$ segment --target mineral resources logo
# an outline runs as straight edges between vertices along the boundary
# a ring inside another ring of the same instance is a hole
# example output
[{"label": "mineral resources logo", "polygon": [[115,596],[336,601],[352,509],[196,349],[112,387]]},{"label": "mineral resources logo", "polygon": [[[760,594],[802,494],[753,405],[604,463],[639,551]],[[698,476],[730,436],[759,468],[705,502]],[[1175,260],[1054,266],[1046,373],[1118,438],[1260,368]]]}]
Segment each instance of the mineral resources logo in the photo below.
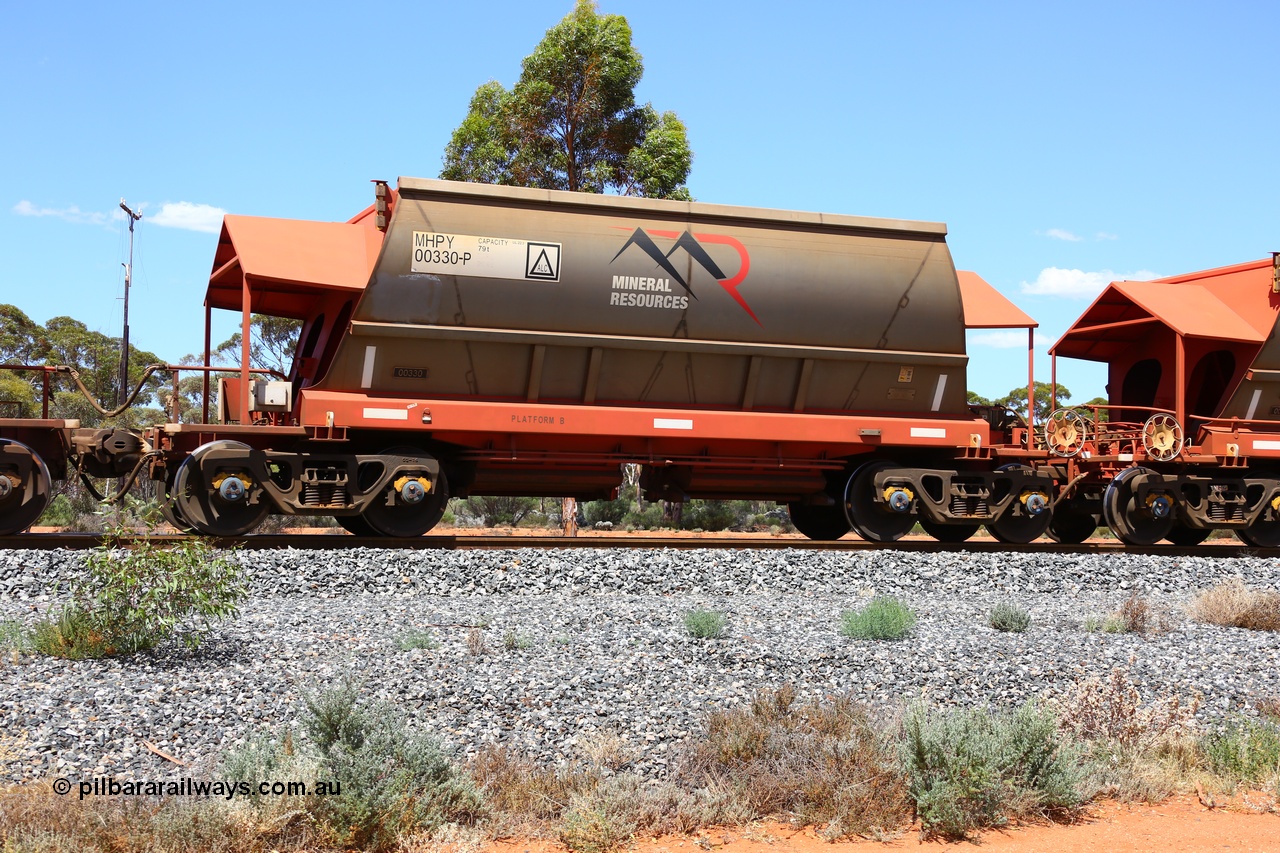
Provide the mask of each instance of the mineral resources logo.
[{"label": "mineral resources logo", "polygon": [[[632,246],[637,247],[666,273],[666,277],[616,275],[612,277],[611,305],[665,308],[682,310],[688,307],[690,299],[698,299],[691,286],[680,273],[670,259],[679,249],[711,275],[737,304],[759,325],[763,325],[737,288],[747,279],[750,267],[749,253],[741,242],[727,235],[644,229],[637,227],[610,262],[616,261]],[[737,273],[731,277],[723,271],[703,244],[730,246],[737,253],[740,263]],[[669,250],[663,251],[653,238],[674,241]],[[673,290],[672,281],[684,289],[682,294]]]}]

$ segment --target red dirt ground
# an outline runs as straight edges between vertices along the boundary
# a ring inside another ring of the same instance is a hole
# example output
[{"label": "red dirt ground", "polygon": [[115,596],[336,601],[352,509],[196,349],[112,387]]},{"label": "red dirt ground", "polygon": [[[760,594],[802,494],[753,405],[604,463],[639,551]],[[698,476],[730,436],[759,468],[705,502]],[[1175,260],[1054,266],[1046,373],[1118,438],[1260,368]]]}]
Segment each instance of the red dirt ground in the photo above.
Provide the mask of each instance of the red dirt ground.
[{"label": "red dirt ground", "polygon": [[[1207,853],[1214,850],[1235,853],[1275,853],[1280,850],[1280,816],[1275,811],[1261,812],[1258,808],[1274,807],[1275,799],[1261,796],[1238,798],[1226,807],[1209,810],[1193,795],[1154,805],[1129,805],[1106,802],[1092,805],[1077,824],[1024,825],[984,833],[971,842],[921,841],[915,829],[892,841],[823,841],[812,828],[799,829],[782,824],[762,824],[747,828],[706,830],[690,836],[641,838],[623,848],[630,853],[698,853],[699,849],[739,853],[875,853],[908,850],[936,853],[971,850],[977,853]],[[561,853],[563,846],[549,841],[515,839],[487,844],[483,853]]]}]

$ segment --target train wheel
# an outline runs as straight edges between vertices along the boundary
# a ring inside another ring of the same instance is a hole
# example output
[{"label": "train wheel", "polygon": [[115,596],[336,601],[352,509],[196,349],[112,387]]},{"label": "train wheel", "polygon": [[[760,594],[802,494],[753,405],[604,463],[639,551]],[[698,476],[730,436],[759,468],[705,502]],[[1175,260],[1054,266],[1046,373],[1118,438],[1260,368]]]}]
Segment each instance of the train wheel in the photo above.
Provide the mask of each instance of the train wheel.
[{"label": "train wheel", "polygon": [[1237,529],[1237,536],[1248,545],[1261,548],[1280,548],[1280,521],[1258,521],[1247,528]]},{"label": "train wheel", "polygon": [[938,541],[948,543],[957,543],[966,541],[972,537],[982,525],[978,524],[938,524],[922,516],[918,519],[924,531]]},{"label": "train wheel", "polygon": [[[1046,533],[1052,520],[1052,511],[1046,505],[1040,512],[1032,514],[1029,509],[1030,500],[1023,500],[1020,495],[1005,511],[999,518],[987,524],[988,530],[995,539],[1006,544],[1028,544]],[[1004,471],[1030,471],[1026,466],[1016,465],[1006,465],[997,470]]]},{"label": "train wheel", "polygon": [[1208,528],[1202,529],[1192,528],[1181,523],[1175,522],[1170,531],[1165,537],[1166,541],[1179,546],[1189,547],[1200,544],[1207,539],[1213,530]]},{"label": "train wheel", "polygon": [[349,533],[355,536],[372,537],[380,535],[369,523],[362,515],[354,515],[350,516],[335,516],[335,519],[339,525]]},{"label": "train wheel", "polygon": [[1049,539],[1062,544],[1079,544],[1085,542],[1095,531],[1098,525],[1098,519],[1090,513],[1068,507],[1054,508],[1047,531]]},{"label": "train wheel", "polygon": [[1176,520],[1173,505],[1163,506],[1154,503],[1151,507],[1139,506],[1131,480],[1139,476],[1151,473],[1149,469],[1138,467],[1131,467],[1120,473],[1106,488],[1103,498],[1103,516],[1107,524],[1119,539],[1127,545],[1144,546],[1153,545],[1169,535]]},{"label": "train wheel", "polygon": [[[429,493],[422,489],[421,480],[428,478],[425,466],[416,478],[411,476],[414,472],[404,473],[367,507],[362,517],[377,535],[398,538],[411,538],[424,535],[440,521],[446,509],[449,497],[448,481],[442,468]],[[384,450],[383,454],[422,457],[425,463],[432,458],[417,448],[397,447]]]},{"label": "train wheel", "polygon": [[789,503],[788,508],[793,526],[801,533],[810,539],[821,541],[833,541],[839,539],[852,529],[840,505],[824,506],[795,503]]},{"label": "train wheel", "polygon": [[[895,463],[885,460],[867,462],[855,470],[849,478],[844,495],[845,514],[853,530],[868,541],[883,542],[895,541],[907,533],[918,519],[909,512],[912,499],[908,491],[899,489],[882,501],[876,501],[875,476],[882,470],[898,467]],[[894,506],[902,508],[895,511]]]},{"label": "train wheel", "polygon": [[204,535],[232,537],[250,532],[260,524],[270,512],[270,505],[260,486],[252,483],[252,479],[244,469],[222,463],[217,470],[206,471],[203,462],[211,452],[224,450],[249,451],[249,446],[239,442],[220,440],[201,446],[183,461],[174,478],[174,486],[170,492],[176,520],[185,522],[196,531]]},{"label": "train wheel", "polygon": [[39,455],[29,447],[17,441],[0,439],[0,535],[10,535],[22,532],[35,523],[48,505],[51,491],[51,479],[47,466]]},{"label": "train wheel", "polygon": [[159,507],[164,520],[178,532],[184,534],[190,534],[196,532],[194,527],[180,515],[176,503],[174,482],[176,478],[177,468],[173,468],[162,485],[159,497]]}]

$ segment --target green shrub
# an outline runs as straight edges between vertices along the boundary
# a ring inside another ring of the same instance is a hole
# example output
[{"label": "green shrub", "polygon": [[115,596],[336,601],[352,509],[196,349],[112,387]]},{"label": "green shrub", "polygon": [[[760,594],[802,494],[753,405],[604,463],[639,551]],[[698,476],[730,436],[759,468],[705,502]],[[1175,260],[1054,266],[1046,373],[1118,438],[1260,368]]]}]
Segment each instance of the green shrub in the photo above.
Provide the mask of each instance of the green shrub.
[{"label": "green shrub", "polygon": [[317,816],[330,827],[338,843],[370,850],[386,850],[395,846],[400,835],[415,831],[430,831],[448,822],[474,822],[481,810],[481,799],[471,783],[458,774],[436,740],[407,731],[401,714],[390,707],[361,705],[355,688],[348,684],[304,699],[306,710],[301,721],[324,776],[341,786],[342,795],[316,799]]},{"label": "green shrub", "polygon": [[1025,610],[1015,604],[1002,602],[997,604],[992,610],[988,617],[989,626],[1000,631],[1022,633],[1029,627],[1031,620],[1030,614]]},{"label": "green shrub", "polygon": [[598,786],[589,791],[573,794],[561,817],[560,840],[568,850],[578,853],[607,853],[619,847],[629,840],[636,829],[634,803],[620,797],[611,796],[607,786]]},{"label": "green shrub", "polygon": [[461,506],[469,516],[476,519],[485,527],[491,528],[501,526],[516,526],[535,509],[538,503],[537,499],[530,497],[496,496],[473,496],[465,499]]},{"label": "green shrub", "polygon": [[396,640],[400,649],[404,651],[419,649],[434,649],[438,647],[439,643],[431,631],[423,629],[411,628],[401,633]]},{"label": "green shrub", "polygon": [[1212,733],[1201,741],[1201,748],[1211,769],[1219,775],[1234,781],[1249,784],[1258,784],[1276,779],[1280,773],[1280,724],[1271,720],[1242,720],[1231,723],[1224,731]]},{"label": "green shrub", "polygon": [[925,834],[960,840],[977,828],[1005,825],[1010,817],[1041,815],[1077,807],[1084,799],[1080,789],[1083,774],[1076,751],[1059,740],[1057,718],[1028,704],[1010,714],[994,714],[981,710],[937,714],[917,705],[906,716],[902,760],[908,779],[908,791],[914,802]]},{"label": "green shrub", "polygon": [[721,531],[740,525],[745,517],[741,505],[747,505],[747,501],[726,501],[694,499],[687,502],[682,510],[680,526],[686,530]]},{"label": "green shrub", "polygon": [[625,497],[619,497],[614,500],[599,500],[587,502],[583,506],[583,515],[586,527],[592,527],[597,524],[603,522],[618,526],[622,523],[624,518],[632,509],[632,501]]},{"label": "green shrub", "polygon": [[503,648],[507,651],[513,651],[527,649],[532,646],[532,640],[524,635],[519,633],[513,629],[509,629],[504,635],[503,640]]},{"label": "green shrub", "polygon": [[844,612],[841,617],[842,622],[841,633],[846,636],[857,639],[896,640],[907,636],[916,623],[916,617],[908,606],[895,598],[887,596],[873,598],[864,608]]},{"label": "green shrub", "polygon": [[28,636],[21,623],[11,620],[0,620],[0,649],[7,650],[25,650],[29,644]]},{"label": "green shrub", "polygon": [[698,639],[712,639],[720,636],[727,625],[727,618],[721,613],[715,611],[701,610],[696,610],[686,613],[683,620],[684,626],[690,635]]},{"label": "green shrub", "polygon": [[623,527],[629,529],[654,529],[671,526],[668,522],[664,520],[661,505],[652,503],[642,509],[634,510],[626,514],[622,520]]},{"label": "green shrub", "polygon": [[75,605],[69,604],[54,612],[46,618],[36,623],[31,632],[31,645],[34,650],[44,655],[72,660],[93,659],[128,653],[135,649],[117,645],[115,639],[106,634],[98,618]]},{"label": "green shrub", "polygon": [[[166,547],[157,546],[147,535],[126,549],[121,539],[133,533],[118,520],[109,527],[103,546],[87,554],[85,575],[71,583],[71,601],[33,629],[33,644],[37,650],[50,655],[76,658],[128,654],[153,647],[178,636],[190,647],[196,646],[216,621],[234,618],[248,589],[243,570],[236,561],[218,553],[207,540],[195,538]],[[158,514],[146,517],[148,534],[158,522]]]}]

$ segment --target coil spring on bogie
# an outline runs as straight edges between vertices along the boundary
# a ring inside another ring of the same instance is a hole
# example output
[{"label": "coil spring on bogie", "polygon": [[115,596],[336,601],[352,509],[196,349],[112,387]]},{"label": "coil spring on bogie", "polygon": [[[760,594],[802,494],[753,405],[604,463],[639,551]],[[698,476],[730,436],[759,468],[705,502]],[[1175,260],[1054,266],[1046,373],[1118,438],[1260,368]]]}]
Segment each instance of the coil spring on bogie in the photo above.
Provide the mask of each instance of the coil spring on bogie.
[{"label": "coil spring on bogie", "polygon": [[302,505],[310,507],[331,506],[346,506],[348,502],[345,484],[329,482],[309,482],[302,485],[300,498]]},{"label": "coil spring on bogie", "polygon": [[1208,507],[1207,514],[1208,518],[1214,521],[1236,521],[1243,519],[1243,505],[1236,503],[1231,503],[1215,501],[1210,501]]},{"label": "coil spring on bogie", "polygon": [[985,517],[990,513],[985,497],[953,495],[950,502],[950,514],[954,517]]}]

